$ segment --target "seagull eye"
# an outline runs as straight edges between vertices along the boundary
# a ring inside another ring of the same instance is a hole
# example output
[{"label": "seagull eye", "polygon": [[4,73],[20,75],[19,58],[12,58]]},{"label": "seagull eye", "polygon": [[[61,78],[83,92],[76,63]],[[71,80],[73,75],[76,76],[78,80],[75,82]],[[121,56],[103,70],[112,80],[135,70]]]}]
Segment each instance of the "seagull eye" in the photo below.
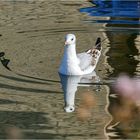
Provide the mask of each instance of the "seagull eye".
[{"label": "seagull eye", "polygon": [[73,38],[70,40],[73,41],[75,39]]}]

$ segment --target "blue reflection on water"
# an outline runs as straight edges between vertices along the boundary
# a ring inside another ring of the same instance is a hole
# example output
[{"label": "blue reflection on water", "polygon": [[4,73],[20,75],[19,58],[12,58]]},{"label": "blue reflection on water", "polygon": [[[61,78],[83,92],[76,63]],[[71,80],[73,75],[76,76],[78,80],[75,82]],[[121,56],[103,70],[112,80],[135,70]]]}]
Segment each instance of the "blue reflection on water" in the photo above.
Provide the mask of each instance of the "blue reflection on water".
[{"label": "blue reflection on water", "polygon": [[[91,2],[96,6],[91,7],[83,8],[80,9],[80,12],[85,12],[89,14],[91,16],[108,17],[116,18],[120,18],[120,19],[118,20],[111,20],[107,22],[109,23],[113,23],[111,24],[117,23],[126,24],[140,24],[140,21],[135,19],[136,19],[140,18],[140,0],[126,0],[128,1],[124,0],[92,0]],[[106,22],[108,21],[106,20],[98,20],[95,22],[102,23]],[[121,19],[121,18],[129,18],[129,21],[125,19]],[[134,20],[131,20],[132,17]]]}]

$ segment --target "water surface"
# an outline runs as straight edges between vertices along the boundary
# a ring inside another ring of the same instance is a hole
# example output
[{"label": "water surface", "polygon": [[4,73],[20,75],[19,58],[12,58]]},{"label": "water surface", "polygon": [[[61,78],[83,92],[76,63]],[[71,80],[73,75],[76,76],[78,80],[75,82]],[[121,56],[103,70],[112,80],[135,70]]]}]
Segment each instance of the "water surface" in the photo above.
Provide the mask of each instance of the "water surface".
[{"label": "water surface", "polygon": [[[111,112],[112,109],[117,100],[110,97],[110,88],[107,84],[99,86],[93,77],[88,79],[84,79],[84,83],[89,83],[89,79],[90,79],[92,83],[96,83],[93,87],[92,84],[79,85],[75,82],[76,89],[74,94],[72,94],[72,103],[74,100],[75,108],[74,112],[66,113],[64,110],[66,99],[65,92],[61,89],[62,83],[57,71],[63,54],[64,46],[64,36],[68,33],[74,33],[77,37],[77,52],[85,51],[86,50],[94,45],[97,37],[106,38],[108,39],[102,44],[103,48],[103,52],[99,63],[96,70],[96,74],[99,79],[99,83],[109,83],[122,72],[128,73],[133,76],[139,76],[139,47],[140,43],[139,28],[139,17],[135,17],[131,16],[128,20],[127,15],[122,17],[114,16],[109,16],[113,13],[108,13],[106,16],[102,15],[108,11],[99,11],[92,6],[94,5],[88,2],[74,1],[53,1],[4,1],[0,3],[0,35],[1,33],[0,40],[1,51],[5,52],[5,58],[10,60],[9,66],[12,71],[7,70],[1,63],[0,66],[0,126],[0,138],[6,138],[6,133],[5,129],[10,126],[15,126],[21,129],[24,134],[24,138],[67,139],[102,139],[113,138],[114,134],[118,138],[123,138],[136,139],[139,135],[140,126],[138,125],[140,121],[139,116],[131,123],[127,123],[130,127],[129,132],[124,134],[126,128],[123,123],[118,125]],[[81,104],[81,95],[88,92],[96,99],[96,104],[92,110],[92,116],[89,120],[82,122],[79,120],[76,113]],[[91,16],[86,13],[82,13],[78,10],[83,7],[85,12],[88,10]],[[109,126],[116,125],[111,131]],[[73,77],[67,80],[73,81]],[[91,14],[96,12],[97,14],[93,15]]]}]

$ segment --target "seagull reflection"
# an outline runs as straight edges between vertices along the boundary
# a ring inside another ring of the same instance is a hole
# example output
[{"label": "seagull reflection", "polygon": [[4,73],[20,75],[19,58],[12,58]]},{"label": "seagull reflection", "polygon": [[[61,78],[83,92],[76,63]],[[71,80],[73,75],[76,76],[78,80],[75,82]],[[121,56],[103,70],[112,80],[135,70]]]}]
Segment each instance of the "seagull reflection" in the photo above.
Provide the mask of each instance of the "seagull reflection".
[{"label": "seagull reflection", "polygon": [[[73,112],[75,109],[75,94],[78,88],[78,86],[90,86],[90,83],[99,83],[100,81],[99,77],[96,74],[96,72],[92,72],[92,73],[88,75],[78,76],[68,76],[59,74],[61,81],[62,87],[64,94],[64,99],[65,105],[64,110],[67,112]],[[96,90],[99,90],[100,86],[95,84]]]}]

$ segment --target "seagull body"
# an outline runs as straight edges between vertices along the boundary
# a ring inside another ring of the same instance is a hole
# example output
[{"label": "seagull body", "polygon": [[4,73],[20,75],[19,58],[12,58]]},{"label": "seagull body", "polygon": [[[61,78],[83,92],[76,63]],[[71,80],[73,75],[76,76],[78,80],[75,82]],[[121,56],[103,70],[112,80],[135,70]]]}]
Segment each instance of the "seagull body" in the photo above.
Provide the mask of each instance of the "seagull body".
[{"label": "seagull body", "polygon": [[74,34],[67,34],[65,40],[65,46],[64,55],[59,68],[59,73],[65,75],[83,75],[92,73],[96,67],[97,64],[100,56],[101,54],[101,44],[100,38],[98,38],[95,45],[96,45],[96,48],[93,48],[86,51],[82,53],[76,54],[76,38]]}]

